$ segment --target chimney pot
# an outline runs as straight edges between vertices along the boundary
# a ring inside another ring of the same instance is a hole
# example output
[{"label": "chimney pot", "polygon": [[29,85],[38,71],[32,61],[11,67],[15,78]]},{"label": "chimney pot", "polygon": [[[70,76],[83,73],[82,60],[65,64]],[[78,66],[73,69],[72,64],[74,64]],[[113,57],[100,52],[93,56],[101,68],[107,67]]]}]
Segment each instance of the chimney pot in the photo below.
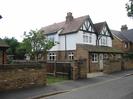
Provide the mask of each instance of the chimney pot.
[{"label": "chimney pot", "polygon": [[122,25],[121,27],[121,31],[127,31],[128,29],[127,25]]}]

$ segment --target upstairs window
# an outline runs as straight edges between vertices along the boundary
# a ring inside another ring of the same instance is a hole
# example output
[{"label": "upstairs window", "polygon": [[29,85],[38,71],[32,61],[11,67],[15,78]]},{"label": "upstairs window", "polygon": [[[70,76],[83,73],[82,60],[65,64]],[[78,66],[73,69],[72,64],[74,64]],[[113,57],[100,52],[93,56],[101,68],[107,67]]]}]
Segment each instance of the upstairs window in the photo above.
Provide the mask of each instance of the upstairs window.
[{"label": "upstairs window", "polygon": [[88,41],[88,36],[84,34],[83,37],[83,42],[87,43]]},{"label": "upstairs window", "polygon": [[90,34],[89,37],[89,43],[92,43],[92,34]]},{"label": "upstairs window", "polygon": [[69,52],[68,55],[68,59],[70,60],[74,60],[74,53],[73,52]]},{"label": "upstairs window", "polygon": [[106,46],[107,46],[107,37],[102,37],[101,40],[101,45]]},{"label": "upstairs window", "polygon": [[49,52],[51,53],[48,53],[47,57],[48,61],[55,61],[56,59],[56,54],[53,52]]},{"label": "upstairs window", "polygon": [[55,40],[54,36],[48,36],[48,39],[54,42]]},{"label": "upstairs window", "polygon": [[86,43],[92,43],[92,34],[86,33],[84,33],[83,36],[83,42]]},{"label": "upstairs window", "polygon": [[128,46],[128,43],[125,43],[124,45],[124,49],[125,47],[127,50]]}]

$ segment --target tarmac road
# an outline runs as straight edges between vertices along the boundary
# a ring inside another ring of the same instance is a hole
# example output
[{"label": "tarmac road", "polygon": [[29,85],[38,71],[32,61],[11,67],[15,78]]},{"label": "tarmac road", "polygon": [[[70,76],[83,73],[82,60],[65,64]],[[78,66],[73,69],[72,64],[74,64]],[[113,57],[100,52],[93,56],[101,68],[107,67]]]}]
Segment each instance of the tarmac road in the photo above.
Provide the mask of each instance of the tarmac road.
[{"label": "tarmac road", "polygon": [[42,99],[133,99],[133,75],[129,75],[131,76],[121,77],[123,78],[117,78],[109,80],[102,82],[97,83],[90,86],[91,85],[85,86],[87,87],[82,87],[74,89],[69,92],[64,93],[60,94],[47,97],[41,98]]}]

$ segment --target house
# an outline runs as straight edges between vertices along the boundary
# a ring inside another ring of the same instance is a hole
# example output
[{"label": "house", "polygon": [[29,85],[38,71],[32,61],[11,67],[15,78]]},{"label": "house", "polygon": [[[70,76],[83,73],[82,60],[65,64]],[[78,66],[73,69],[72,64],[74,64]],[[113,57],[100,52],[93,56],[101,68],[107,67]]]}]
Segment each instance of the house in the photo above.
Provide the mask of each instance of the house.
[{"label": "house", "polygon": [[[87,73],[92,72],[94,72],[103,71],[104,67],[104,60],[117,55],[117,53],[120,57],[120,53],[123,51],[113,48],[112,47],[112,42],[113,36],[108,26],[107,22],[102,22],[94,24],[91,19],[89,15],[84,16],[76,18],[74,18],[71,12],[68,12],[66,18],[67,19],[63,22],[57,23],[41,28],[41,31],[44,31],[44,33],[47,37],[49,39],[54,41],[59,42],[59,43],[49,50],[47,56],[47,61],[72,61],[76,60],[78,64],[76,65],[84,65],[83,72]],[[81,70],[82,72],[82,67]]]},{"label": "house", "polygon": [[126,25],[122,25],[121,30],[122,31],[119,31],[111,30],[113,34],[114,38],[113,42],[113,46],[114,48],[118,48],[124,51],[125,52],[129,52],[133,51],[133,29],[128,30]]},{"label": "house", "polygon": [[[121,30],[122,31],[119,31],[111,30],[114,38],[113,40],[113,44],[112,44],[114,48],[116,48],[120,49],[124,52],[124,56],[126,56],[125,60],[124,58],[124,64],[123,62],[124,66],[122,66],[126,69],[130,69],[133,68],[133,62],[131,57],[133,57],[132,54],[133,56],[133,29],[129,29],[129,31],[127,25],[122,25]],[[127,58],[129,58],[130,56],[130,59],[127,60]]]}]

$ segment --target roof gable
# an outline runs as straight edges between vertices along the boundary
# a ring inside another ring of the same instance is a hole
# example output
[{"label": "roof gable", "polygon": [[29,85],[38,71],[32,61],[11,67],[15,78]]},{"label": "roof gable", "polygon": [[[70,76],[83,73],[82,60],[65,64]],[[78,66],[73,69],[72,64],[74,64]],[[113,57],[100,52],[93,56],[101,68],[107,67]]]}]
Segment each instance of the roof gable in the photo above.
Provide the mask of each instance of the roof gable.
[{"label": "roof gable", "polygon": [[102,22],[94,24],[94,26],[98,34],[100,34],[103,30],[105,28],[105,26],[108,32],[110,37],[113,39],[113,36],[109,28],[107,23],[105,22]]}]

